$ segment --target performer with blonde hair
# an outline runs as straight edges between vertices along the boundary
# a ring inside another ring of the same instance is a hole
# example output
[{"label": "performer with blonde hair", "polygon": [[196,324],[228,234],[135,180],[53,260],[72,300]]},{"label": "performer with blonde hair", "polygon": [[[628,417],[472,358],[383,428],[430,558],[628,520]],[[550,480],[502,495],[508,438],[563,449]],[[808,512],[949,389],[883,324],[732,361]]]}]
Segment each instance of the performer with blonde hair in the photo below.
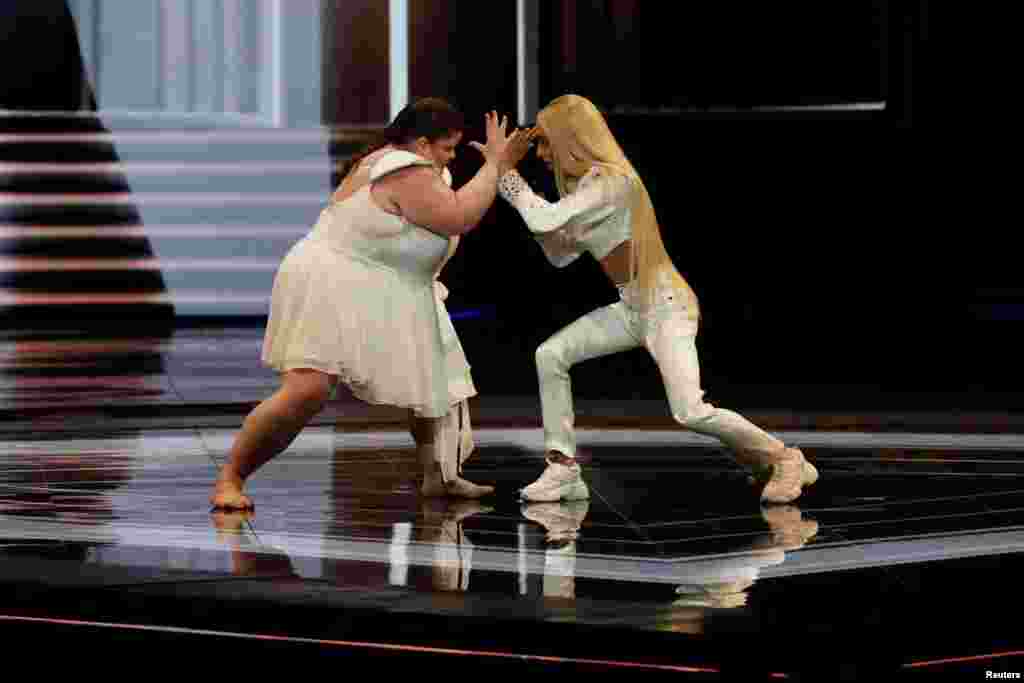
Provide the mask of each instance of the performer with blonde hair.
[{"label": "performer with blonde hair", "polygon": [[[796,499],[819,475],[799,449],[791,448],[735,412],[713,406],[703,400],[696,341],[700,314],[697,296],[672,263],[662,241],[655,212],[645,185],[613,136],[603,115],[591,101],[573,94],[557,98],[538,114],[536,127],[511,145],[512,169],[502,175],[498,192],[517,210],[553,265],[563,268],[588,251],[619,290],[621,300],[591,312],[554,334],[535,351],[542,407],[547,466],[540,478],[522,490],[521,497],[531,502],[589,498],[589,491],[575,457],[574,417],[569,369],[578,362],[644,346],[651,354],[662,376],[674,419],[685,428],[718,438],[732,450],[737,460],[748,467],[770,468],[771,474],[760,496],[764,502],[786,503]],[[536,143],[538,157],[553,171],[561,200],[552,204],[535,194],[514,167],[525,155],[532,141]]]}]

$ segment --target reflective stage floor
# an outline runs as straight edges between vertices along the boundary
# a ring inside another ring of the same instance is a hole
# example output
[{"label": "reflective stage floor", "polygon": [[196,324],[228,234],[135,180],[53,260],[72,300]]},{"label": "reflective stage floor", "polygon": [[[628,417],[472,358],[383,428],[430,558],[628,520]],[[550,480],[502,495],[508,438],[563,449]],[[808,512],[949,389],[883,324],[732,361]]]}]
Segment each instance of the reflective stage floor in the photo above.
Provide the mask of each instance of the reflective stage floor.
[{"label": "reflective stage floor", "polygon": [[661,430],[582,430],[592,499],[586,502],[521,505],[515,493],[542,470],[540,429],[478,429],[478,451],[465,468],[469,479],[496,484],[497,494],[478,503],[421,499],[412,440],[401,431],[358,431],[322,426],[309,428],[288,451],[254,476],[249,487],[258,507],[253,514],[211,512],[206,497],[235,430],[219,428],[48,434],[0,441],[0,543],[3,603],[0,623],[7,641],[43,637],[99,652],[126,647],[178,653],[168,665],[201,651],[244,653],[248,664],[314,656],[365,659],[384,669],[417,666],[528,672],[603,670],[701,680],[873,680],[884,673],[926,677],[945,672],[983,679],[985,671],[1020,671],[1024,647],[1018,586],[1024,547],[1024,437],[1001,435],[778,432],[816,461],[823,477],[793,505],[760,507],[757,486],[711,441],[686,433]]},{"label": "reflective stage floor", "polygon": [[929,412],[905,413],[884,406],[805,409],[777,398],[734,408],[806,452],[822,476],[794,505],[761,507],[758,488],[714,441],[674,428],[661,398],[590,399],[582,372],[577,424],[592,499],[574,504],[520,504],[517,491],[543,470],[539,409],[534,394],[482,390],[472,405],[478,450],[466,466],[467,479],[496,485],[496,494],[477,503],[423,499],[418,493],[418,464],[401,416],[341,398],[249,483],[257,510],[249,515],[211,512],[207,500],[216,473],[245,413],[275,387],[275,377],[258,366],[260,329],[178,331],[170,337],[148,339],[17,336],[0,346],[0,641],[11,654],[45,645],[47,670],[92,661],[111,669],[128,654],[147,657],[155,669],[195,674],[206,657],[222,657],[217,675],[326,662],[339,677],[364,664],[373,672],[436,676],[483,672],[527,674],[599,672],[680,680],[973,680],[1024,670],[1020,577],[1024,564],[1024,430],[1020,414],[956,410],[957,398],[931,397]]}]

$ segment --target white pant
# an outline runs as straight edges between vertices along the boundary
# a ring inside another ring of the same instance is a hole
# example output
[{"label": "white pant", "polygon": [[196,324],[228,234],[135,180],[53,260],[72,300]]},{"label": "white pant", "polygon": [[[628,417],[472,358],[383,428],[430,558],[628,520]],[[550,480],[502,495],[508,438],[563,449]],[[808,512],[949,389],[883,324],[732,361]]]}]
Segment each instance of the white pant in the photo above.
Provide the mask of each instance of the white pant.
[{"label": "white pant", "polygon": [[687,304],[677,291],[667,288],[658,292],[654,306],[643,315],[627,305],[629,290],[620,286],[620,301],[587,314],[556,333],[536,350],[536,361],[540,388],[546,449],[575,457],[574,415],[569,369],[579,362],[643,346],[650,352],[661,373],[673,416],[684,428],[718,438],[747,464],[768,462],[785,445],[735,412],[715,407],[703,401],[698,357],[695,342],[699,322],[689,315]]}]

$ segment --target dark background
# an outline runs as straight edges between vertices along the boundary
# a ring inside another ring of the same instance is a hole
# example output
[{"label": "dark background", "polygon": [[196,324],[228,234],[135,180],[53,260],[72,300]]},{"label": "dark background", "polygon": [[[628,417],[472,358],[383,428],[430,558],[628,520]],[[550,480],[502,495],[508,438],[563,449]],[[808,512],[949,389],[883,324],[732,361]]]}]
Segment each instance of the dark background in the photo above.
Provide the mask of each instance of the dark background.
[{"label": "dark background", "polygon": [[[544,2],[541,20],[541,104],[568,91],[588,96],[607,112],[612,129],[649,186],[672,258],[701,298],[704,317],[699,344],[710,399],[760,406],[986,408],[1016,410],[1020,374],[1016,357],[1024,326],[1024,292],[1015,258],[967,189],[966,178],[953,176],[949,136],[944,132],[929,49],[927,3],[792,3],[783,7],[717,2],[712,9],[667,2]],[[482,390],[533,390],[532,350],[550,334],[595,307],[614,301],[616,294],[589,256],[560,271],[550,267],[514,212],[500,201],[446,269],[451,309],[478,313],[456,321]],[[515,111],[505,76],[514,72],[511,48],[482,31],[450,33],[451,79],[442,84],[473,119],[493,105]],[[642,350],[583,364],[573,375],[577,394],[595,397],[663,396],[656,369]],[[884,102],[885,110],[780,111],[769,107]],[[459,4],[458,24],[512,21],[494,10]],[[479,164],[476,153],[467,148],[453,167],[457,183],[467,181]],[[532,159],[522,169],[535,186],[554,198],[551,180]]]}]

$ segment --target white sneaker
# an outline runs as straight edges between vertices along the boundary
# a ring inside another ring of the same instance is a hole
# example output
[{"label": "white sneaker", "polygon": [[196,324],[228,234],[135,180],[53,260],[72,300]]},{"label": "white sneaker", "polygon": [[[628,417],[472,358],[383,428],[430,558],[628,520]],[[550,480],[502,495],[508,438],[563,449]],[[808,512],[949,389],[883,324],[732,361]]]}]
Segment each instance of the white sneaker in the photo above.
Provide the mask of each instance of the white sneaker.
[{"label": "white sneaker", "polygon": [[534,482],[520,491],[521,499],[536,502],[555,502],[561,500],[584,500],[589,498],[589,490],[581,476],[581,468],[577,462],[570,466],[548,461],[548,466],[539,478]]},{"label": "white sneaker", "polygon": [[762,492],[761,498],[762,502],[781,503],[790,503],[802,494],[802,487],[811,485],[817,481],[819,475],[815,467],[805,459],[801,451],[795,448],[786,448],[778,462],[773,464],[771,476]]}]

